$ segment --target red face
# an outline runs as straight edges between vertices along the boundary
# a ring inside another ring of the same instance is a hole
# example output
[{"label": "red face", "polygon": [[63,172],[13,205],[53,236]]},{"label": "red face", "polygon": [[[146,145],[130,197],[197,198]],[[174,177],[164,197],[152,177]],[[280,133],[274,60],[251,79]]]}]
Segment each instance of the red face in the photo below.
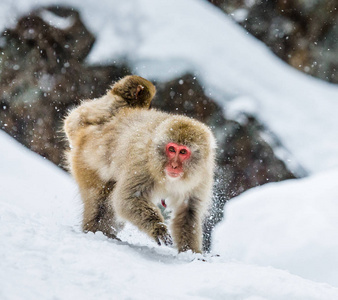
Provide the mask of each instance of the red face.
[{"label": "red face", "polygon": [[168,158],[168,162],[165,168],[167,174],[171,177],[175,178],[179,177],[183,175],[183,162],[190,158],[191,153],[190,149],[186,146],[182,145],[179,145],[175,143],[168,143],[166,146],[166,154]]}]

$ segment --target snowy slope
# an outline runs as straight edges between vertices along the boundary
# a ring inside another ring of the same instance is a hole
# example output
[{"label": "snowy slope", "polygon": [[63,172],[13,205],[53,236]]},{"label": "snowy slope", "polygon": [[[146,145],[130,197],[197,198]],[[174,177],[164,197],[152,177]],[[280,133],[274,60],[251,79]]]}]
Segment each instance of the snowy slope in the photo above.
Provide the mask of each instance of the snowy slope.
[{"label": "snowy slope", "polygon": [[[169,79],[189,70],[195,73],[202,82],[210,95],[224,105],[226,100],[247,97],[250,107],[255,107],[257,114],[282,140],[285,145],[302,165],[310,171],[315,172],[338,166],[338,118],[334,115],[338,108],[338,87],[307,76],[289,67],[273,55],[266,46],[249,35],[222,12],[204,0],[131,0],[127,1],[111,0],[102,0],[99,5],[94,1],[70,0],[58,0],[59,4],[73,5],[80,10],[85,22],[98,38],[97,42],[89,58],[89,62],[107,62],[124,56],[132,63],[135,73],[158,80]],[[14,5],[12,0],[2,0],[2,8],[0,12],[0,30],[7,24],[14,24],[15,17],[29,10],[36,5],[55,3],[55,0],[18,0]]]},{"label": "snowy slope", "polygon": [[236,259],[246,263],[251,263],[266,266],[271,266],[287,270],[303,277],[318,281],[327,282],[338,287],[338,187],[337,183],[338,169],[299,180],[291,180],[278,183],[271,183],[260,188],[255,188],[232,200],[225,207],[225,219],[217,228],[214,235],[214,250],[230,258]]},{"label": "snowy slope", "polygon": [[252,265],[233,261],[222,255],[218,257],[196,255],[188,253],[178,255],[174,249],[158,246],[132,227],[128,227],[121,236],[123,243],[108,240],[101,234],[82,234],[79,228],[79,215],[81,208],[75,186],[69,177],[49,162],[26,149],[0,130],[0,241],[0,300],[23,299],[28,300],[45,299],[169,299],[244,299],[248,300],[281,299],[318,299],[329,300],[338,299],[338,289],[327,284],[314,282],[275,268]]}]

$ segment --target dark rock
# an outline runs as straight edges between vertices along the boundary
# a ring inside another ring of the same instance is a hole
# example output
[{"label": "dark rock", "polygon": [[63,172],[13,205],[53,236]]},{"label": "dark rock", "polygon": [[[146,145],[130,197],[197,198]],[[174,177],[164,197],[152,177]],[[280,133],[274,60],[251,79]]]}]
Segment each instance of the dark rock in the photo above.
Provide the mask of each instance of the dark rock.
[{"label": "dark rock", "polygon": [[[86,66],[83,60],[88,54],[95,40],[94,36],[86,29],[77,12],[70,8],[51,7],[36,10],[27,16],[22,17],[15,28],[3,31],[0,65],[0,88],[1,92],[0,107],[0,127],[29,148],[59,165],[62,163],[62,154],[64,147],[64,141],[61,133],[62,119],[69,108],[79,103],[80,99],[93,98],[103,95],[114,80],[128,73],[127,68],[122,66]],[[51,19],[59,18],[61,26],[52,26],[46,21],[47,17]]]}]

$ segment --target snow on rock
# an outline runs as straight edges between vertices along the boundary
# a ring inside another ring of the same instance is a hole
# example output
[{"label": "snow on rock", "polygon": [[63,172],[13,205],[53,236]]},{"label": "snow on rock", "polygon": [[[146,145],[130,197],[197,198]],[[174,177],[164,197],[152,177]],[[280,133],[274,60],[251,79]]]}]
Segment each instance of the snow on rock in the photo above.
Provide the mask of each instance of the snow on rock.
[{"label": "snow on rock", "polygon": [[338,169],[329,171],[301,180],[289,180],[277,184],[273,183],[248,191],[226,204],[224,221],[218,225],[213,238],[214,242],[213,250],[224,256],[244,262],[283,269],[306,278],[318,281],[327,282],[338,287],[338,219],[337,215],[338,209],[338,187],[337,183]]},{"label": "snow on rock", "polygon": [[60,17],[51,12],[47,10],[42,10],[39,14],[42,19],[48,24],[52,26],[61,30],[65,30],[73,26],[75,21],[75,18],[71,17]]}]

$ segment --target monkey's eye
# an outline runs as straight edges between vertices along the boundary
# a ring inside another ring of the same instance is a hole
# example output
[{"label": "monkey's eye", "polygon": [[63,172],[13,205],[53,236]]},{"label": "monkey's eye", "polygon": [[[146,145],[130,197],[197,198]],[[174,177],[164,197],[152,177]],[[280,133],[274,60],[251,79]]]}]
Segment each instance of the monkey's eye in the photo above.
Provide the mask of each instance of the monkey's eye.
[{"label": "monkey's eye", "polygon": [[170,153],[171,152],[175,153],[175,148],[172,146],[171,145],[168,149]]},{"label": "monkey's eye", "polygon": [[183,149],[181,151],[180,149],[180,154],[186,154],[187,152],[187,150]]}]

